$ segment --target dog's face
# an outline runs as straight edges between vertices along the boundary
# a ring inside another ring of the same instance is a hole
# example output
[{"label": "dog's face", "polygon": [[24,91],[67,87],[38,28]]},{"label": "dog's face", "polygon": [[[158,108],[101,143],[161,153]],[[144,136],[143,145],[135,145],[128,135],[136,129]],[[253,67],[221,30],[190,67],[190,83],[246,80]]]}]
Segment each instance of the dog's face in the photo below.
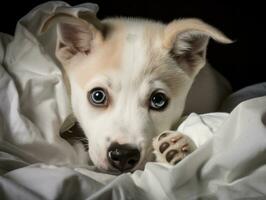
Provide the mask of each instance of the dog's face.
[{"label": "dog's face", "polygon": [[174,21],[167,25],[151,21],[135,19],[117,18],[119,19],[108,19],[101,22],[94,19],[91,23],[78,19],[68,23],[62,23],[58,25],[58,43],[56,51],[56,56],[62,64],[67,74],[71,90],[71,99],[73,111],[89,142],[89,155],[94,164],[99,168],[110,172],[121,171],[119,172],[130,171],[143,167],[146,162],[150,160],[152,151],[151,147],[152,139],[161,132],[170,129],[181,115],[184,108],[186,97],[196,74],[205,65],[205,55],[208,38],[211,37],[221,42],[228,43],[228,39],[216,29],[198,20],[192,19]]}]

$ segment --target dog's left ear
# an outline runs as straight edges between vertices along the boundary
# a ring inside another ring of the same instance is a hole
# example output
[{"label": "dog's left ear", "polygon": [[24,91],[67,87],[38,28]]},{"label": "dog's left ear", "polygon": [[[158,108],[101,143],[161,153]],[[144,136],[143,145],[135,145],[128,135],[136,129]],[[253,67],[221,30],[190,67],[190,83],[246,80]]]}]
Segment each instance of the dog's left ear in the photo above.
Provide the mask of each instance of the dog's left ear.
[{"label": "dog's left ear", "polygon": [[195,77],[200,70],[205,64],[206,60],[206,51],[208,42],[210,37],[219,42],[227,44],[233,42],[222,33],[222,32],[198,19],[183,19],[181,20],[175,20],[168,24],[165,29],[163,43],[164,48],[167,48],[180,67],[191,77]]}]

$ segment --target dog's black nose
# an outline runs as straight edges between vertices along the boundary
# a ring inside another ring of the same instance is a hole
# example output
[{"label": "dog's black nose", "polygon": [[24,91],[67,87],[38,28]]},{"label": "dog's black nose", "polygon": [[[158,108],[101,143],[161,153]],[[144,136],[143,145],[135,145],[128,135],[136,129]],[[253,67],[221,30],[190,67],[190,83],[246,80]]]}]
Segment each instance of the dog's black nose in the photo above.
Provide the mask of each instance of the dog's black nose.
[{"label": "dog's black nose", "polygon": [[121,145],[117,143],[112,143],[114,144],[111,144],[107,151],[107,157],[110,164],[117,169],[122,172],[128,171],[132,169],[136,166],[140,159],[140,152],[137,148],[133,148],[131,145],[127,144],[125,144]]}]

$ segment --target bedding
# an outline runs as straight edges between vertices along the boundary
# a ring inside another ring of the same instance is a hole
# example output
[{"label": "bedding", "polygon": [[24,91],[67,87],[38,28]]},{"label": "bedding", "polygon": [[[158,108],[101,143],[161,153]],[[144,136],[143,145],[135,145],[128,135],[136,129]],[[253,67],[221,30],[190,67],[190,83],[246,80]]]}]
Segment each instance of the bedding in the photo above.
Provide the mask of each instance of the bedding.
[{"label": "bedding", "polygon": [[[229,99],[226,103],[230,109],[231,113],[210,113],[200,115],[193,113],[179,126],[178,130],[192,137],[199,148],[175,166],[159,163],[147,163],[144,170],[138,170],[133,173],[127,173],[117,176],[101,173],[91,165],[86,164],[73,147],[59,135],[60,129],[66,119],[71,113],[61,71],[52,54],[52,38],[45,34],[40,34],[43,22],[55,13],[66,13],[76,16],[82,16],[87,12],[96,13],[98,9],[97,5],[88,3],[72,7],[65,2],[48,2],[35,8],[18,22],[14,37],[1,33],[0,38],[0,193],[0,199],[134,199],[241,199],[266,199],[266,97],[264,92],[233,103]],[[253,91],[265,89],[265,82],[252,87]],[[198,141],[198,134],[204,135],[204,141]],[[241,102],[237,107],[232,110],[232,104],[236,105]]]}]

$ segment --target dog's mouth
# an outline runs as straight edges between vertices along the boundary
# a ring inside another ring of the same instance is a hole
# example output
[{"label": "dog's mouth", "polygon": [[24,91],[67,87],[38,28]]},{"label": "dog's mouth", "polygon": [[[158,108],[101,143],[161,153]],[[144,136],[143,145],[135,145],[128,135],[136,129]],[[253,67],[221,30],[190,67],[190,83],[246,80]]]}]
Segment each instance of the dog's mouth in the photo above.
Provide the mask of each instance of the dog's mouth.
[{"label": "dog's mouth", "polygon": [[122,172],[116,169],[111,168],[105,169],[100,167],[96,167],[96,171],[102,173],[113,175],[119,175],[123,173],[124,173],[126,172]]},{"label": "dog's mouth", "polygon": [[96,171],[107,174],[115,175],[119,176],[118,175],[125,173],[132,173],[137,170],[141,170],[142,169],[127,170],[121,171],[117,169],[110,167],[107,169],[105,169],[100,167],[96,167]]}]

